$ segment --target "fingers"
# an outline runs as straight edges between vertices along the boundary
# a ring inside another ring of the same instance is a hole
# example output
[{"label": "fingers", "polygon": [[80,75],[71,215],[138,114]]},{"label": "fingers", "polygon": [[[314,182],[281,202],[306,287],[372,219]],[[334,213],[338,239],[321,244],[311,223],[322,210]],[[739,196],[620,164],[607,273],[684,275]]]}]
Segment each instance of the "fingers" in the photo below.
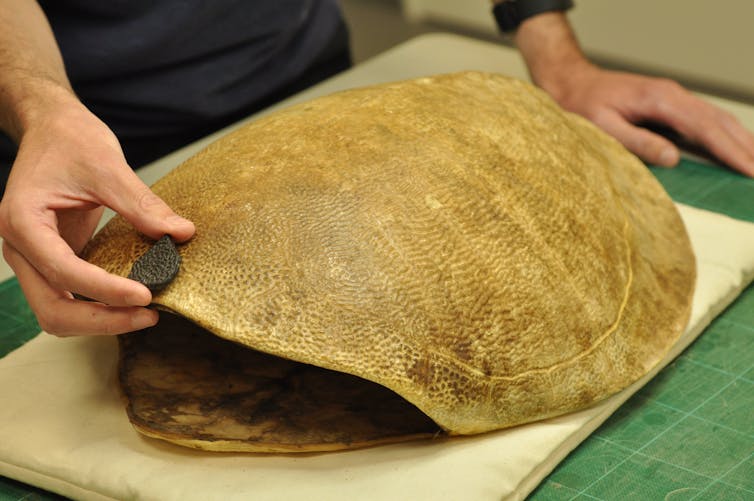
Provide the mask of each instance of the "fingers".
[{"label": "fingers", "polygon": [[150,190],[131,169],[117,169],[113,174],[115,178],[101,189],[103,202],[131,222],[137,230],[154,239],[158,239],[167,233],[176,240],[180,242],[188,240],[195,232],[194,224],[178,215],[161,199]]},{"label": "fingers", "polygon": [[8,263],[15,271],[24,293],[42,328],[48,333],[60,336],[83,335],[113,335],[146,328],[156,324],[158,317],[157,312],[142,307],[115,307],[102,304],[75,300],[69,294],[51,286],[45,279],[22,255],[6,242],[3,246],[3,254]]},{"label": "fingers", "polygon": [[724,111],[724,116],[722,120],[724,129],[730,134],[744,147],[750,152],[754,152],[754,134],[743,126],[734,116]]},{"label": "fingers", "polygon": [[646,77],[627,73],[596,70],[588,73],[585,78],[567,80],[570,86],[566,92],[561,92],[560,102],[565,108],[587,117],[619,140],[630,150],[646,161],[658,165],[669,166],[677,163],[679,156],[677,148],[661,136],[631,125],[643,121],[651,121],[670,126],[687,139],[704,147],[724,164],[746,175],[754,177],[754,135],[739,123],[732,115],[701,99],[671,80]]},{"label": "fingers", "polygon": [[76,193],[61,193],[56,189],[41,190],[43,181],[36,180],[32,188],[7,190],[2,204],[2,213],[0,219],[0,231],[8,244],[23,257],[23,261],[33,267],[43,278],[45,284],[65,295],[69,292],[80,294],[111,306],[147,306],[151,300],[151,294],[145,286],[134,281],[111,274],[79,258],[75,253],[81,250],[91,236],[101,212],[95,202]]},{"label": "fingers", "polygon": [[712,153],[724,163],[734,169],[750,177],[754,177],[754,135],[741,125],[739,121],[732,116],[721,110],[717,110],[714,117],[706,122],[712,125],[709,129],[702,130],[700,134],[691,138],[703,145]]},{"label": "fingers", "polygon": [[697,142],[703,145],[714,155],[724,163],[734,169],[750,177],[754,176],[754,149],[749,150],[746,146],[727,130],[715,127],[715,128],[703,132],[701,136],[694,138]]},{"label": "fingers", "polygon": [[33,241],[28,241],[25,234],[17,235],[17,239],[7,244],[24,257],[23,262],[32,265],[47,285],[57,290],[74,292],[112,306],[147,306],[151,301],[151,293],[144,285],[125,278],[107,273],[106,271],[79,258],[54,229],[42,224],[29,223],[29,226],[34,228]]},{"label": "fingers", "polygon": [[646,129],[634,125],[628,122],[619,113],[606,113],[595,121],[603,130],[617,139],[629,150],[646,162],[657,165],[667,167],[675,166],[679,162],[680,156],[679,150],[667,139]]},{"label": "fingers", "polygon": [[688,139],[704,147],[726,165],[748,176],[754,176],[754,135],[739,123],[736,118],[719,108],[699,98],[676,84],[661,80],[654,80],[655,89],[650,94],[642,113],[643,118],[648,119],[669,125]]},{"label": "fingers", "polygon": [[[125,216],[138,229],[156,239],[168,233],[178,240],[187,240],[194,232],[193,224],[179,217],[146,187],[130,169],[114,134],[98,119],[77,102],[59,107],[24,133],[0,208],[0,231],[5,241],[4,250],[8,263],[16,273],[27,297],[41,323],[48,331],[58,334],[120,333],[140,328],[156,320],[156,314],[140,307],[150,304],[151,294],[143,284],[110,274],[76,256],[90,238],[99,218],[101,205],[108,205]],[[75,300],[71,293],[77,293],[103,303],[99,304]]]}]

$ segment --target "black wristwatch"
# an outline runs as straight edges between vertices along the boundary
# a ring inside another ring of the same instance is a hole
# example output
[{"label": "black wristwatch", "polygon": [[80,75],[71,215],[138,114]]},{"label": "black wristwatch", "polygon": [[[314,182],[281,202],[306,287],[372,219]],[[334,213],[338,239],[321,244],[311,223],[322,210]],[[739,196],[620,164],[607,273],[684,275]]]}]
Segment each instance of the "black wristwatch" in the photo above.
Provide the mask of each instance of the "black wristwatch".
[{"label": "black wristwatch", "polygon": [[522,22],[531,17],[545,12],[556,11],[565,11],[573,7],[573,0],[505,0],[494,6],[492,11],[500,30],[504,33],[509,33],[515,31]]}]

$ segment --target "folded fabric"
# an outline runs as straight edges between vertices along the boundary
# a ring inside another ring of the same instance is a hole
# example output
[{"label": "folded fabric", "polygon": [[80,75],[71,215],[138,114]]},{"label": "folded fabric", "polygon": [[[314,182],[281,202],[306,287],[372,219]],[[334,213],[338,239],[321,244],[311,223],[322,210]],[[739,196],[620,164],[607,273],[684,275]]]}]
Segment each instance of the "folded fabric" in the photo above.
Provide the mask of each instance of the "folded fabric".
[{"label": "folded fabric", "polygon": [[113,338],[82,338],[60,339],[43,334],[0,361],[0,474],[77,499],[150,499],[161,500],[252,499],[259,500],[307,498],[312,499],[521,499],[531,492],[559,461],[667,363],[680,353],[754,277],[754,225],[702,210],[679,206],[692,240],[698,263],[698,279],[690,323],[681,338],[659,367],[626,390],[586,410],[553,419],[479,436],[421,441],[336,453],[290,456],[211,453],[186,449],[142,437],[130,427],[116,381],[117,347]]}]

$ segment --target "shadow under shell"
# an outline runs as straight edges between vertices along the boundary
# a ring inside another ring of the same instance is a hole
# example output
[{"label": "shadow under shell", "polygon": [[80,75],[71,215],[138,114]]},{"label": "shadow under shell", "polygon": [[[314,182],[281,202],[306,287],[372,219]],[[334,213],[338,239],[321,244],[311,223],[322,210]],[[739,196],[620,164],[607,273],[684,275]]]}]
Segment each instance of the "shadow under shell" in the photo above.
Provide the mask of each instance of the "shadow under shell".
[{"label": "shadow under shell", "polygon": [[128,416],[135,428],[143,434],[193,448],[217,451],[270,452],[310,452],[340,450],[436,436],[442,432],[438,425],[413,405],[385,387],[358,377],[265,354],[220,338],[181,317],[161,312],[160,321],[155,327],[120,337],[120,383],[128,402]]}]

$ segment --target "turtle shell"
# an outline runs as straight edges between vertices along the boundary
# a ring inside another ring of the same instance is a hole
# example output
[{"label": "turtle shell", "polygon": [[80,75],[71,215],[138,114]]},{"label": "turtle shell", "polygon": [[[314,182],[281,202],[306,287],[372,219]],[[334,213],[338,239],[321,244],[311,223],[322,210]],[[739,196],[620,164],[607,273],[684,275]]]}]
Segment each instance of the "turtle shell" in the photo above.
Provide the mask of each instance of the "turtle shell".
[{"label": "turtle shell", "polygon": [[[476,434],[582,409],[628,386],[657,364],[684,329],[689,316],[695,278],[695,262],[685,228],[671,200],[642,163],[618,143],[585,120],[560,109],[546,94],[527,83],[495,74],[464,72],[350,90],[300,104],[252,122],[216,141],[155,184],[152,189],[176,211],[196,223],[196,237],[179,248],[183,265],[176,279],[153,300],[219,337],[268,354],[365,379],[395,392],[450,434]],[[150,243],[118,216],[95,237],[83,255],[92,262],[123,277]],[[242,438],[235,450],[256,450]],[[334,437],[331,441],[363,444],[370,442]]]}]

